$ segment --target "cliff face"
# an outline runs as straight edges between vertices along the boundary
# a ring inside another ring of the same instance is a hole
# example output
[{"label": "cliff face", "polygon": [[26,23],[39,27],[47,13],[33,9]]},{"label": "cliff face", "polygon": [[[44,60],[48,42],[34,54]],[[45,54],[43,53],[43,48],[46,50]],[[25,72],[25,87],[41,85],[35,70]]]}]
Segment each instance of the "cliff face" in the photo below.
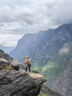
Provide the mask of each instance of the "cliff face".
[{"label": "cliff face", "polygon": [[65,43],[70,42],[72,41],[72,24],[66,24],[64,25],[63,25],[55,29],[51,29],[43,32],[41,32],[34,34],[26,34],[26,35],[21,38],[23,39],[20,39],[16,47],[13,51],[10,52],[11,57],[16,58],[14,59],[22,60],[20,59],[26,56],[26,55],[33,56],[34,52],[36,56],[44,55],[43,56],[43,57],[47,55],[52,56],[52,57],[56,55],[59,50]]},{"label": "cliff face", "polygon": [[36,34],[28,34],[22,37],[22,39],[20,39],[16,47],[13,51],[10,52],[10,56],[20,61],[24,61],[24,60],[27,54],[28,55],[31,57],[33,56],[36,58],[31,62],[33,62],[33,66],[31,67],[35,68],[33,67],[38,67],[41,73],[43,67],[47,64],[49,60],[50,60],[58,53],[59,49],[61,49],[65,43],[70,42],[72,41],[72,24],[66,24],[64,25],[63,25],[55,29],[51,29],[43,32],[40,32]]},{"label": "cliff face", "polygon": [[37,96],[64,96],[55,91],[44,85],[42,85],[41,91],[39,95]]},{"label": "cliff face", "polygon": [[[65,62],[65,61],[67,62],[67,65],[64,70],[60,75],[55,81],[53,86],[56,90],[59,91],[60,93],[63,94],[64,96],[71,96],[72,95],[72,42],[68,43],[65,44],[61,49],[58,54],[61,55],[63,58],[64,59],[63,61]],[[66,61],[66,56],[68,57],[67,61]],[[63,57],[63,54],[65,54],[65,56]],[[66,63],[65,64],[66,64]]]},{"label": "cliff face", "polygon": [[70,60],[71,63],[69,64],[68,65],[64,71],[58,78],[59,79],[55,80],[53,87],[54,88],[59,92],[65,96],[72,96],[72,57]]},{"label": "cliff face", "polygon": [[44,84],[42,83],[46,81],[46,79],[41,75],[33,73],[27,73],[23,70],[17,71],[12,70],[14,71],[8,71],[2,70],[4,71],[0,71],[0,96],[37,96],[39,94],[41,87],[42,84]]},{"label": "cliff face", "polygon": [[[0,69],[2,66],[2,69],[0,71],[0,96],[37,96],[39,94],[41,87],[42,84],[44,84],[42,83],[46,81],[45,77],[41,76],[43,75],[38,74],[25,72],[23,67],[24,66],[20,65],[20,63],[9,56],[8,54],[4,53],[4,51],[0,50]],[[15,68],[16,70],[18,66],[20,66],[19,71],[14,70]],[[13,66],[14,67],[13,69],[11,68],[10,70],[9,66]],[[5,67],[6,66],[8,67]]]},{"label": "cliff face", "polygon": [[72,42],[69,43],[69,42],[65,44],[64,45],[61,49],[60,49],[58,53],[53,59],[48,62],[47,66],[45,66],[43,71],[42,74],[47,78],[47,82],[45,82],[49,85],[47,86],[50,86],[65,96],[71,96],[72,94]]}]

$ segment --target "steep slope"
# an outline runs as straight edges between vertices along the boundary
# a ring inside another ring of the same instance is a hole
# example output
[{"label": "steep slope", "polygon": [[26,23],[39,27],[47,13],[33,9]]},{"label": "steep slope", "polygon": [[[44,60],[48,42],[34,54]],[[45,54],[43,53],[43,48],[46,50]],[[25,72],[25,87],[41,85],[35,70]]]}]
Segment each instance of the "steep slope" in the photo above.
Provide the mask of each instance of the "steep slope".
[{"label": "steep slope", "polygon": [[62,96],[62,95],[52,89],[51,89],[48,87],[44,85],[42,85],[40,94],[38,95],[41,96]]},{"label": "steep slope", "polygon": [[2,50],[0,48],[0,58],[6,59],[10,64],[13,59],[12,57],[11,57],[6,53]]},{"label": "steep slope", "polygon": [[72,81],[71,83],[72,79],[71,77],[72,75],[72,42],[64,44],[64,46],[60,49],[58,53],[53,59],[48,62],[48,63],[44,68],[42,72],[43,75],[46,76],[47,80],[48,80],[46,84],[47,84],[51,87],[52,87],[60,92],[65,96],[71,96],[72,92],[71,89],[72,91]]},{"label": "steep slope", "polygon": [[65,96],[71,96],[72,94],[72,56],[69,61],[69,63],[67,67],[65,69],[63,73],[59,76],[57,80],[56,79],[53,85],[53,89],[54,88],[59,92]]},{"label": "steep slope", "polygon": [[[53,31],[51,30],[47,30],[49,31],[44,32],[46,33],[42,32],[35,34],[27,34],[20,40],[19,41],[16,47],[10,54],[11,56],[17,59],[24,57],[27,55],[33,56],[34,53],[37,53],[42,49],[49,39],[50,37],[51,39]],[[48,33],[48,34],[47,35],[47,33]],[[46,38],[46,36],[47,36],[47,37]],[[47,39],[48,39],[48,40],[47,41]]]},{"label": "steep slope", "polygon": [[[63,48],[61,49],[59,53],[62,54],[67,54],[68,56],[68,57],[65,69],[64,70],[62,73],[61,75],[60,73],[60,77],[59,75],[58,79],[55,80],[53,87],[57,90],[62,94],[65,96],[71,96],[72,94],[72,42],[70,43],[65,44]],[[66,59],[65,57],[64,60]]]},{"label": "steep slope", "polygon": [[22,67],[21,63],[11,57],[6,53],[2,50],[0,48],[0,70],[7,69],[17,69],[18,71],[19,67],[22,68]]},{"label": "steep slope", "polygon": [[38,67],[40,72],[41,72],[42,68],[46,65],[48,61],[54,57],[65,43],[70,42],[72,41],[72,24],[67,24],[63,25],[59,27],[56,29],[51,29],[44,32],[40,32],[36,34],[29,34],[25,35],[21,40],[20,39],[16,47],[12,52],[11,50],[10,56],[14,57],[14,58],[19,60],[22,61],[22,60],[24,61],[26,55],[27,55],[31,56],[29,57],[34,56],[34,60],[32,61],[33,65],[32,67],[35,68],[33,67]]}]

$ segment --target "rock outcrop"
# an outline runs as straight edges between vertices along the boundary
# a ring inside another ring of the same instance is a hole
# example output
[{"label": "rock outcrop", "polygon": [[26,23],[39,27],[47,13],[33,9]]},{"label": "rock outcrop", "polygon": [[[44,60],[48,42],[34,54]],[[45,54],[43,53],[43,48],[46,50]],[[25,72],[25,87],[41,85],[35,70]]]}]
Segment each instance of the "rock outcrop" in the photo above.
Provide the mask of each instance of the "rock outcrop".
[{"label": "rock outcrop", "polygon": [[[19,62],[11,57],[6,53],[2,50],[0,48],[0,66],[4,64],[5,65],[9,65],[7,66],[11,65],[15,70],[19,70],[20,66],[22,68],[23,67],[20,62]],[[1,69],[0,68],[0,70],[1,70]]]},{"label": "rock outcrop", "polygon": [[23,70],[16,71],[14,70],[12,71],[8,70],[10,71],[3,70],[1,71],[0,72],[0,96],[38,96],[39,92],[40,92],[41,86],[43,83],[44,82],[46,81],[45,77],[41,76],[43,75],[32,73],[28,73],[27,71],[27,73]]},{"label": "rock outcrop", "polygon": [[6,53],[2,50],[0,48],[0,58],[6,59],[10,64],[13,59],[12,57],[11,57]]},{"label": "rock outcrop", "polygon": [[26,72],[24,71],[24,67],[22,66],[20,62],[17,61],[12,58],[7,54],[3,51],[1,49],[0,52],[0,66],[3,65],[5,66],[6,65],[14,67],[15,70],[11,69],[13,70],[7,70],[9,69],[3,70],[3,67],[2,70],[0,72],[0,96],[38,96],[39,92],[40,92],[41,86],[43,83],[44,82],[46,81],[45,77],[41,76],[43,75],[32,73]]},{"label": "rock outcrop", "polygon": [[9,63],[6,59],[2,58],[0,58],[0,65],[3,64],[9,64]]}]

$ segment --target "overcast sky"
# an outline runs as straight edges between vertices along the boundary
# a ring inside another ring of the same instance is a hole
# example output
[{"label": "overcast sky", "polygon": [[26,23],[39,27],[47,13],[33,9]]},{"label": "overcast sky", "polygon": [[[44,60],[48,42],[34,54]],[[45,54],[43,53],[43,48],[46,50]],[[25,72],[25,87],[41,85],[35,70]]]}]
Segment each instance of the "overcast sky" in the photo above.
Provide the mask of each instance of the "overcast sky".
[{"label": "overcast sky", "polygon": [[72,0],[0,0],[0,44],[2,44],[6,46],[10,46],[15,47],[18,41],[21,37],[27,33],[35,33],[40,31],[47,30],[50,28],[55,28],[60,25],[67,23],[72,23]]}]

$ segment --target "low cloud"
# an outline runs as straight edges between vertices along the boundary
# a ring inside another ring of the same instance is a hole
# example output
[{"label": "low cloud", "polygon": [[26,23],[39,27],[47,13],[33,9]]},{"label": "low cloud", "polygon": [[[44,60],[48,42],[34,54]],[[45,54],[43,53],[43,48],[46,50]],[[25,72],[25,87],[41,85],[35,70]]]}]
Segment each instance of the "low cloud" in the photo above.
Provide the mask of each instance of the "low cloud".
[{"label": "low cloud", "polygon": [[2,23],[0,23],[0,26],[4,26],[4,24]]},{"label": "low cloud", "polygon": [[[72,21],[72,11],[71,13],[72,5],[72,0],[53,0],[49,1],[45,0],[20,0],[22,1],[16,0],[2,0],[1,2],[2,6],[0,8],[0,22],[4,23],[8,23],[17,22],[21,24],[21,25],[25,27],[29,27],[29,25],[34,26],[32,27],[37,26],[39,31],[40,29],[41,31],[41,27],[43,31],[44,28],[45,30],[44,26],[47,26],[48,28],[54,26],[60,25],[66,23],[71,23]],[[13,6],[15,7],[12,7]]]},{"label": "low cloud", "polygon": [[18,35],[10,34],[0,34],[0,44],[4,45],[2,46],[15,47],[16,46],[19,39],[22,38],[22,35]]},{"label": "low cloud", "polygon": [[23,35],[27,33],[35,33],[41,31],[46,30],[50,28],[54,28],[60,25],[67,23],[72,23],[72,11],[71,13],[72,5],[72,0],[0,0],[0,33],[7,34],[19,34]]}]

